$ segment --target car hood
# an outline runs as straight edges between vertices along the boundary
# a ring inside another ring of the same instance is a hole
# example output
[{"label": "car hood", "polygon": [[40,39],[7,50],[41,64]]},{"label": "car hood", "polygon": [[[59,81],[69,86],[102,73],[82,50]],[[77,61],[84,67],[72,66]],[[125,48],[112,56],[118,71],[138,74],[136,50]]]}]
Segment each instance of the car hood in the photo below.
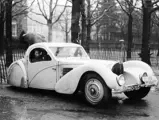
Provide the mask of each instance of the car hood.
[{"label": "car hood", "polygon": [[77,65],[75,66],[79,65],[88,64],[89,63],[90,64],[94,64],[95,66],[96,63],[105,65],[106,66],[110,68],[112,68],[113,65],[119,61],[108,60],[104,60],[92,59],[69,59],[65,58],[67,59],[64,58],[59,60],[59,65]]}]

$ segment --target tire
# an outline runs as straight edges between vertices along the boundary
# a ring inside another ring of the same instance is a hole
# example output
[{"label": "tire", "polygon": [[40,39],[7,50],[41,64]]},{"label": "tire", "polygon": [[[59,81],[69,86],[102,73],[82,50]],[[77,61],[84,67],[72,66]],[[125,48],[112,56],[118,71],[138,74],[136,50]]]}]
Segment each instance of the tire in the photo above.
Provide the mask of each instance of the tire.
[{"label": "tire", "polygon": [[128,98],[133,99],[141,99],[145,97],[149,92],[150,91],[150,87],[143,87],[138,90],[128,92],[124,92],[124,93]]},{"label": "tire", "polygon": [[111,97],[111,89],[108,88],[108,87],[100,76],[94,73],[91,73],[87,74],[84,78],[84,95],[85,99],[90,105],[94,106],[107,105],[107,104],[109,101]]}]

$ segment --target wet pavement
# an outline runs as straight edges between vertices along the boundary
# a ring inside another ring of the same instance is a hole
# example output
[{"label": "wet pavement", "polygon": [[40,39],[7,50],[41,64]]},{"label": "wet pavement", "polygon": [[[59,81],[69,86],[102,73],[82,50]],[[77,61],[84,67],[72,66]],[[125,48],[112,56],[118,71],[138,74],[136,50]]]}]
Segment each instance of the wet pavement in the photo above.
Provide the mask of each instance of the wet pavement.
[{"label": "wet pavement", "polygon": [[158,120],[159,118],[159,88],[158,86],[156,90],[152,89],[148,95],[142,100],[136,101],[128,100],[124,94],[119,94],[113,95],[111,102],[108,106],[104,106],[101,108],[92,107],[90,106],[86,103],[85,102],[80,95],[76,96],[68,95],[62,95],[51,91],[32,89],[23,89],[0,85],[0,120],[151,120],[149,119]]}]

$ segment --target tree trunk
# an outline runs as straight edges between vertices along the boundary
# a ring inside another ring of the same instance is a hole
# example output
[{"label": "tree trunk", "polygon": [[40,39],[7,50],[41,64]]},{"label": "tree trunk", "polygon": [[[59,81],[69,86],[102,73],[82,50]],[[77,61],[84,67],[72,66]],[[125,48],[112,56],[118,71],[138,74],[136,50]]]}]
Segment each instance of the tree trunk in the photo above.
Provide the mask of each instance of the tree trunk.
[{"label": "tree trunk", "polygon": [[88,20],[87,29],[87,40],[86,44],[87,42],[86,46],[87,44],[86,48],[88,49],[86,49],[87,53],[91,53],[90,52],[89,44],[91,40],[90,33],[91,35],[91,27],[90,20]]},{"label": "tree trunk", "polygon": [[150,65],[151,65],[150,58],[150,50],[149,43],[150,33],[150,29],[151,15],[149,11],[150,8],[146,7],[144,7],[146,6],[148,5],[146,5],[144,6],[143,6],[143,28],[142,39],[142,43],[141,56],[141,60]]},{"label": "tree trunk", "polygon": [[86,24],[86,18],[85,9],[85,5],[84,1],[86,0],[82,0],[81,12],[82,20],[82,31],[81,40],[81,44],[85,49],[86,51],[87,49],[88,44],[87,46],[87,40],[86,35],[87,37]]},{"label": "tree trunk", "polygon": [[48,42],[52,42],[52,25],[51,21],[48,21],[47,25],[48,27]]},{"label": "tree trunk", "polygon": [[7,41],[6,48],[6,64],[7,68],[13,61],[12,54],[12,0],[7,0],[6,5],[6,43]]},{"label": "tree trunk", "polygon": [[96,38],[98,43],[98,47],[100,50],[101,44],[100,46],[101,43],[100,42],[102,41],[100,36],[99,38],[99,33],[100,27],[97,23],[96,28]]},{"label": "tree trunk", "polygon": [[68,32],[66,30],[66,43],[68,43]]},{"label": "tree trunk", "polygon": [[2,55],[4,51],[4,19],[3,21],[4,17],[4,9],[3,11],[4,7],[2,3],[0,3],[0,55]]},{"label": "tree trunk", "polygon": [[87,49],[86,50],[88,54],[90,52],[89,45],[91,38],[90,36],[91,32],[91,21],[90,8],[91,7],[90,0],[88,0],[87,11],[87,45],[86,43],[87,46],[86,47]]},{"label": "tree trunk", "polygon": [[65,31],[66,43],[68,43],[68,36],[69,32],[68,27],[68,20],[66,20],[65,23]]},{"label": "tree trunk", "polygon": [[[157,31],[157,33],[158,45],[157,57],[159,57],[159,35]],[[157,62],[158,64],[158,59]],[[158,27],[159,27],[159,26],[158,25]]]},{"label": "tree trunk", "polygon": [[127,54],[127,58],[128,60],[131,59],[131,55],[132,41],[133,38],[132,33],[132,26],[133,18],[131,14],[129,15],[128,26],[128,43]]},{"label": "tree trunk", "polygon": [[72,0],[72,13],[71,28],[71,41],[74,43],[78,43],[79,30],[80,28],[79,29],[79,24],[80,12],[81,0]]}]

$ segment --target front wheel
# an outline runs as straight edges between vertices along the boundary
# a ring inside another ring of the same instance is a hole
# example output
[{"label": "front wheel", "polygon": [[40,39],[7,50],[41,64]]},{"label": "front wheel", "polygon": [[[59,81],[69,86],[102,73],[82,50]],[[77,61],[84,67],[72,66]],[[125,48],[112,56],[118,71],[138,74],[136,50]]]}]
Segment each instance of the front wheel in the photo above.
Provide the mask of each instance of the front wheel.
[{"label": "front wheel", "polygon": [[86,101],[90,104],[94,106],[98,106],[102,104],[103,106],[103,104],[107,104],[109,100],[111,97],[111,91],[100,76],[94,73],[93,75],[93,73],[91,74],[86,75],[85,80],[84,89],[84,93]]},{"label": "front wheel", "polygon": [[124,92],[124,93],[128,98],[133,99],[141,99],[145,97],[149,92],[150,91],[150,87],[143,87],[138,90],[128,92]]}]

